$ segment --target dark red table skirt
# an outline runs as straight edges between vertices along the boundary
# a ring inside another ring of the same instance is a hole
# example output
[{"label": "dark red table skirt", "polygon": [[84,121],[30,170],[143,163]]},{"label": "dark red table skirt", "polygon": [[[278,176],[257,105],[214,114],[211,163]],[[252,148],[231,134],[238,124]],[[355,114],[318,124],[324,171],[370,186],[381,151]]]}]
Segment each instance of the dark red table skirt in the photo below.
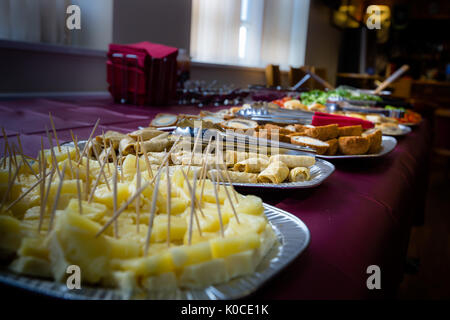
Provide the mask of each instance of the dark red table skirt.
[{"label": "dark red table skirt", "polygon": [[[399,138],[397,148],[384,158],[334,161],[336,172],[320,186],[311,190],[274,191],[257,193],[266,202],[294,214],[303,220],[311,232],[311,242],[307,250],[282,272],[254,294],[253,298],[276,299],[352,299],[386,297],[393,297],[401,280],[411,222],[416,215],[423,213],[427,177],[430,134],[429,124],[425,121],[407,136]],[[4,127],[10,140],[19,134],[26,153],[34,157],[38,151],[41,137],[45,137],[44,125],[51,126],[47,113],[52,112],[60,141],[70,141],[70,129],[81,139],[87,139],[91,129],[98,117],[102,120],[96,134],[110,129],[125,132],[147,125],[158,112],[198,114],[201,109],[194,107],[177,106],[161,107],[141,107],[113,104],[110,99],[91,98],[87,99],[76,98],[69,100],[43,99],[0,101],[0,126]],[[381,270],[381,290],[368,290],[366,283],[368,276],[366,270],[369,265],[378,265]],[[3,153],[4,141],[0,145],[0,152]],[[207,110],[219,110],[219,106]],[[47,139],[43,140],[48,147]]]}]

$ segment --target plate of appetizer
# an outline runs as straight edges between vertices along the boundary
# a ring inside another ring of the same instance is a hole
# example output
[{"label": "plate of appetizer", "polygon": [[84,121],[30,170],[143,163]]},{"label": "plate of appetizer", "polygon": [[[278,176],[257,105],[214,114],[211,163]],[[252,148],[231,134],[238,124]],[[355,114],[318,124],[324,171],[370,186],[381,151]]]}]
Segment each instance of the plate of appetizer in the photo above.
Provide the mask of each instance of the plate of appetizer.
[{"label": "plate of appetizer", "polygon": [[[96,137],[90,141],[87,153],[101,161],[105,158],[106,151],[110,153],[109,157],[112,162],[114,157],[119,157],[137,154],[143,164],[148,163],[152,170],[156,170],[167,157],[165,150],[173,147],[167,159],[168,167],[172,171],[181,166],[185,166],[201,173],[203,178],[208,178],[220,184],[232,184],[238,187],[287,188],[310,188],[318,186],[330,176],[335,169],[334,165],[325,160],[315,158],[313,153],[307,154],[267,154],[272,151],[284,153],[284,149],[260,148],[260,145],[247,145],[247,152],[244,145],[233,145],[234,150],[229,150],[228,145],[224,151],[222,147],[218,153],[216,143],[202,139],[189,136],[178,136],[149,127],[140,129],[127,134],[109,131],[102,135]],[[79,148],[84,148],[86,141],[79,142]]]},{"label": "plate of appetizer", "polygon": [[[155,132],[145,131],[122,137],[112,132],[93,138],[96,126],[84,146],[75,140],[72,146],[58,143],[54,148],[49,134],[50,149],[40,150],[35,161],[28,161],[24,156],[21,163],[5,157],[1,178],[6,185],[0,211],[0,252],[2,263],[0,270],[0,282],[51,296],[68,299],[236,299],[252,293],[296,258],[309,244],[310,236],[308,228],[300,219],[284,211],[263,203],[257,196],[239,194],[232,184],[220,185],[209,179],[201,168],[182,164],[169,168],[169,160],[181,139],[174,141],[158,165],[151,164],[156,158],[146,152],[146,148],[160,149],[166,138]],[[81,276],[77,281],[69,276],[77,270]],[[135,135],[136,139],[132,147],[129,141],[121,141]]]}]

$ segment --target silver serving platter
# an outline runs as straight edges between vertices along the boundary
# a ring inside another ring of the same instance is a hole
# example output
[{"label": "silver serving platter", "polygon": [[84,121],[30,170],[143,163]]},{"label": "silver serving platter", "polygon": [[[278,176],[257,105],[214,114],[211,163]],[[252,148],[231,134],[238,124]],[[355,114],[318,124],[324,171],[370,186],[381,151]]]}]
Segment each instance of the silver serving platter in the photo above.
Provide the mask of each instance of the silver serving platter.
[{"label": "silver serving platter", "polygon": [[14,274],[5,267],[0,268],[0,282],[37,293],[64,299],[105,300],[140,299],[162,300],[166,299],[201,300],[238,299],[250,295],[289,264],[306,249],[310,241],[310,233],[306,225],[297,217],[285,211],[264,203],[265,213],[277,236],[278,240],[257,267],[255,274],[235,278],[225,283],[211,286],[201,289],[179,289],[175,291],[148,293],[142,295],[124,294],[117,290],[113,289],[83,286],[78,290],[69,290],[66,285],[49,280],[36,278]]},{"label": "silver serving platter", "polygon": [[[239,187],[260,188],[289,189],[294,189],[311,188],[315,187],[319,185],[331,175],[335,171],[335,166],[331,163],[322,159],[318,159],[316,154],[316,163],[308,169],[310,170],[311,179],[307,181],[291,182],[284,182],[279,184],[269,183],[241,183],[233,182],[233,186]],[[221,182],[221,184],[229,185],[229,183],[225,182]]]},{"label": "silver serving platter", "polygon": [[[325,160],[318,159],[316,154],[316,163],[308,169],[310,170],[311,179],[307,181],[293,182],[284,182],[279,184],[269,183],[238,183],[233,182],[233,186],[239,187],[258,188],[288,189],[294,189],[311,188],[315,187],[319,185],[331,175],[335,171],[335,166],[331,163]],[[86,141],[80,141],[78,144],[79,148],[83,150]],[[290,150],[286,150],[288,154],[305,154]],[[61,145],[69,146],[73,147],[74,146],[73,142],[68,142]],[[229,182],[220,182],[220,184],[229,185]]]},{"label": "silver serving platter", "polygon": [[412,130],[411,128],[405,125],[399,124],[398,126],[401,131],[399,132],[393,133],[395,132],[383,132],[383,130],[382,129],[382,134],[388,136],[401,136],[409,134]]},{"label": "silver serving platter", "polygon": [[318,157],[326,159],[342,159],[363,158],[375,158],[383,156],[391,152],[395,148],[397,144],[397,140],[393,137],[387,136],[382,136],[382,147],[379,153],[374,154],[352,155],[335,155],[331,156],[327,155],[316,155],[316,157]]}]

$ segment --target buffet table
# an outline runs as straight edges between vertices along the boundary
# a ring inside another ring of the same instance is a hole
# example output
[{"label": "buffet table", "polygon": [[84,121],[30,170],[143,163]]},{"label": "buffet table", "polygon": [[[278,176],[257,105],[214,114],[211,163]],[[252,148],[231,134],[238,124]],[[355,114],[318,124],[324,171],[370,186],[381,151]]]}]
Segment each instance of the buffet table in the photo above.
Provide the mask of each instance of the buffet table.
[{"label": "buffet table", "polygon": [[[422,215],[426,189],[430,133],[429,123],[425,120],[407,136],[399,138],[396,149],[383,158],[332,161],[337,169],[322,185],[313,189],[273,191],[256,193],[265,202],[296,215],[304,221],[311,233],[311,244],[294,262],[251,297],[257,299],[356,299],[393,297],[401,279],[412,220]],[[71,141],[70,129],[80,139],[87,139],[97,118],[102,119],[95,134],[101,134],[102,130],[133,131],[139,126],[146,126],[157,113],[175,113],[198,114],[201,108],[181,106],[157,107],[141,107],[115,104],[108,98],[85,97],[67,100],[39,99],[0,101],[0,126],[4,127],[10,141],[16,141],[15,135],[19,134],[26,154],[34,157],[40,147],[41,137],[44,137],[44,146],[48,146],[44,125],[51,129],[48,114],[52,113],[59,141]],[[381,270],[381,290],[369,290],[365,283],[369,276],[366,272],[369,265],[378,265]],[[0,150],[3,156],[4,143],[2,139]],[[205,109],[216,111],[221,107],[211,107]],[[250,190],[237,190],[247,194]]]}]

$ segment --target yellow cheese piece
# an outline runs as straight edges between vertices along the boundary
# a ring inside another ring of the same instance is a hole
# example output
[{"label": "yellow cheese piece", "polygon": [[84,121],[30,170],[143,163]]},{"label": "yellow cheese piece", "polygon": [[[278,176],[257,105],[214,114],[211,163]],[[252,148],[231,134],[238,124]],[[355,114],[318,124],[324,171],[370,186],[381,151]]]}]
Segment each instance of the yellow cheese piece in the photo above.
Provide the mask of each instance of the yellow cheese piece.
[{"label": "yellow cheese piece", "polygon": [[261,233],[265,228],[267,224],[266,219],[262,216],[258,216],[240,213],[238,213],[239,224],[234,216],[230,218],[225,234],[226,237],[235,236],[239,236],[248,233]]},{"label": "yellow cheese piece", "polygon": [[[264,209],[261,198],[252,195],[248,195],[241,199],[240,199],[239,203],[237,206],[235,205],[236,211],[239,213],[243,213],[251,215],[263,215],[264,213]],[[234,201],[233,204],[235,204],[236,203]]]},{"label": "yellow cheese piece", "polygon": [[202,242],[194,245],[188,246],[185,245],[181,246],[174,247],[169,250],[173,258],[173,262],[176,268],[181,268],[189,265],[196,264],[213,259],[212,258],[212,254],[211,249],[209,242]]},{"label": "yellow cheese piece", "polygon": [[180,276],[179,281],[180,287],[189,288],[201,288],[213,284],[222,283],[228,281],[229,279],[224,259],[214,259],[212,260],[206,261],[198,264],[187,266],[184,268]]},{"label": "yellow cheese piece", "polygon": [[135,292],[139,292],[139,286],[138,282],[134,273],[129,271],[114,271],[109,274],[103,279],[103,283],[108,286],[116,288],[120,290],[122,295],[124,299],[130,298]]},{"label": "yellow cheese piece", "polygon": [[17,253],[21,256],[30,256],[46,260],[48,260],[49,252],[45,238],[41,237],[31,238],[33,237],[24,237],[21,242],[20,246]]},{"label": "yellow cheese piece", "polygon": [[[168,219],[167,215],[162,215],[162,214],[155,217],[152,233],[152,240],[158,242],[162,242],[167,240],[167,233],[168,229],[167,227],[168,223]],[[184,218],[176,216],[171,216],[171,220],[170,241],[179,241],[183,240],[185,234],[187,229],[187,224]]]},{"label": "yellow cheese piece", "polygon": [[257,255],[255,250],[248,250],[246,251],[230,255],[225,258],[225,263],[227,271],[228,276],[231,278],[244,275],[249,275],[253,273],[255,269],[256,265],[258,261]]},{"label": "yellow cheese piece", "polygon": [[111,260],[111,266],[114,270],[131,271],[140,276],[147,276],[169,272],[174,270],[173,260],[171,255],[167,252],[146,257],[137,258],[133,259],[115,259]]},{"label": "yellow cheese piece", "polygon": [[260,239],[258,234],[254,233],[248,233],[248,234],[226,238],[218,238],[210,240],[212,254],[214,258],[221,258],[244,251],[258,248],[260,245]]},{"label": "yellow cheese piece", "polygon": [[[113,208],[113,190],[109,191],[106,185],[101,185],[96,188],[94,195],[94,201],[101,203],[105,205],[110,208]],[[129,199],[130,195],[128,183],[117,183],[117,201],[118,209],[125,202]]]},{"label": "yellow cheese piece", "polygon": [[61,280],[65,276],[63,273],[67,267],[67,263],[77,265],[81,268],[83,275],[83,281],[90,283],[97,283],[108,272],[108,261],[111,255],[111,247],[110,242],[103,234],[96,238],[95,236],[101,226],[85,217],[69,211],[57,216],[54,233],[50,248],[50,258],[53,265],[58,266],[56,272],[54,270],[54,275],[56,279]]},{"label": "yellow cheese piece", "polygon": [[[104,217],[108,210],[108,209],[104,204],[100,203],[93,202],[89,203],[86,201],[82,200],[82,215],[93,221],[99,221]],[[66,210],[70,210],[72,212],[80,214],[79,207],[79,203],[77,198],[72,198],[69,202]]]},{"label": "yellow cheese piece", "polygon": [[[204,242],[217,237],[221,235],[217,232],[208,232],[202,231],[201,237],[199,231],[198,233],[198,229],[194,228],[192,232],[192,235],[191,244],[195,244],[197,243]],[[187,231],[185,234],[183,243],[188,246],[189,235]]]},{"label": "yellow cheese piece", "polygon": [[15,253],[20,246],[21,242],[23,236],[21,228],[21,224],[19,220],[13,217],[5,215],[0,215],[0,257],[4,257]]},{"label": "yellow cheese piece", "polygon": [[9,266],[9,269],[18,274],[22,274],[32,276],[42,277],[49,278],[52,276],[51,267],[49,261],[39,258],[32,256],[20,256],[13,261]]},{"label": "yellow cheese piece", "polygon": [[142,279],[142,286],[149,291],[172,291],[177,289],[177,280],[176,275],[172,272],[166,272],[161,274],[152,276],[146,277]]}]

